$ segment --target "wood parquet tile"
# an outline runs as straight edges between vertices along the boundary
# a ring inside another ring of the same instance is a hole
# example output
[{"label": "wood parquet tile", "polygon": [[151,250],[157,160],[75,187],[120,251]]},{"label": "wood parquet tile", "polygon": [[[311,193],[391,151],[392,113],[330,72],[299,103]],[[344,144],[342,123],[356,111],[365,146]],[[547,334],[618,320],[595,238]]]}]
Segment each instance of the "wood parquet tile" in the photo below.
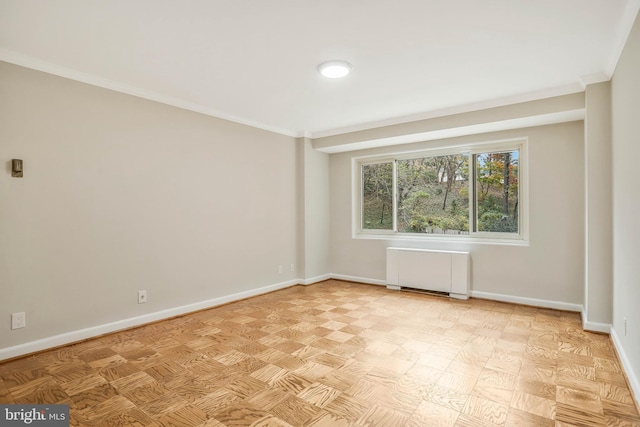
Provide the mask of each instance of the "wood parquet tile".
[{"label": "wood parquet tile", "polygon": [[298,286],[30,356],[0,364],[0,403],[69,403],[72,426],[83,426],[319,427],[408,426],[640,426],[640,417],[609,336],[582,331],[579,314],[473,299],[466,301],[389,290],[379,287],[332,280],[310,286]]}]

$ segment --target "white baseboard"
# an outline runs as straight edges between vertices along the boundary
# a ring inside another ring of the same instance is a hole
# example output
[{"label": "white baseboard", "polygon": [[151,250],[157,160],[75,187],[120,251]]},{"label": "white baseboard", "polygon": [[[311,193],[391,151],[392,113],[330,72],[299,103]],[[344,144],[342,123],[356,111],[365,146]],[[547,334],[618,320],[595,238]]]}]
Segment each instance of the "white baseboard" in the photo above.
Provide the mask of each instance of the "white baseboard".
[{"label": "white baseboard", "polygon": [[331,274],[324,274],[326,275],[322,275],[307,279],[301,279],[299,280],[299,284],[304,285],[308,285],[324,281],[333,278]]},{"label": "white baseboard", "polygon": [[640,381],[624,349],[614,326],[610,327],[610,335],[622,365],[622,369],[624,370],[635,399],[637,407],[640,407]]},{"label": "white baseboard", "polygon": [[588,331],[605,333],[609,334],[611,331],[612,325],[603,323],[588,321],[586,311],[583,309],[581,313],[582,322],[584,330]]},{"label": "white baseboard", "polygon": [[386,280],[382,280],[372,279],[360,277],[352,276],[337,274],[333,274],[329,275],[334,279],[355,282],[369,284],[380,285],[385,286],[387,285]]},{"label": "white baseboard", "polygon": [[[478,291],[470,291],[468,296],[484,299],[505,302],[513,303],[544,308],[548,308],[576,312],[583,312],[583,306],[580,304],[575,304],[558,301],[536,299],[502,294],[498,294]],[[395,288],[388,286],[385,280],[372,279],[360,277],[336,274],[332,273],[330,278],[341,280],[385,286],[390,289]],[[595,328],[590,330],[601,332],[598,328],[602,328],[610,326],[593,322],[589,324]]]},{"label": "white baseboard", "polygon": [[500,294],[477,291],[470,291],[470,296],[477,298],[497,301],[513,303],[544,308],[548,308],[568,311],[577,312],[582,312],[584,307],[580,304],[575,304],[557,301],[537,299],[531,298]]},{"label": "white baseboard", "polygon": [[258,295],[289,287],[301,283],[296,279],[250,290],[164,310],[96,326],[73,331],[5,348],[0,349],[0,361],[84,340],[106,334],[185,314]]}]

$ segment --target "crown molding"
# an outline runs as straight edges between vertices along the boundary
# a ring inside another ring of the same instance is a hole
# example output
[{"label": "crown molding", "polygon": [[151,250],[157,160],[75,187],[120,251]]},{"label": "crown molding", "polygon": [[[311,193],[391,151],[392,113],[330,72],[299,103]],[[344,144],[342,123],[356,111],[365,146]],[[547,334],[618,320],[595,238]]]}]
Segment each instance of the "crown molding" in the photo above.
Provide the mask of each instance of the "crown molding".
[{"label": "crown molding", "polygon": [[203,105],[151,91],[98,76],[61,66],[26,55],[0,48],[0,60],[20,66],[95,86],[111,90],[144,99],[164,104],[216,118],[287,136],[292,137],[299,137],[302,133],[274,127],[230,115]]}]

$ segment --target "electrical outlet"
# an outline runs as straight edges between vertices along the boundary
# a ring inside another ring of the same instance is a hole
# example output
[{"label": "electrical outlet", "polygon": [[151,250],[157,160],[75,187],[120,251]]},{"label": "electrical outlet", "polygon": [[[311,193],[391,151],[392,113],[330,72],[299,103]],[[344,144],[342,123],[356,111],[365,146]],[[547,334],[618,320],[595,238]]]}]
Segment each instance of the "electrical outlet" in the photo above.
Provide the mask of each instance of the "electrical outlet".
[{"label": "electrical outlet", "polygon": [[295,272],[295,265],[293,264],[290,265],[290,270],[291,272]]},{"label": "electrical outlet", "polygon": [[283,274],[283,265],[279,265],[278,268],[278,274]]},{"label": "electrical outlet", "polygon": [[25,312],[21,312],[17,313],[12,313],[11,318],[11,329],[13,330],[26,327],[26,317]]},{"label": "electrical outlet", "polygon": [[147,302],[147,294],[146,290],[141,290],[139,291],[138,292],[138,304],[142,304]]},{"label": "electrical outlet", "polygon": [[627,319],[628,318],[624,317],[624,336],[627,336]]}]

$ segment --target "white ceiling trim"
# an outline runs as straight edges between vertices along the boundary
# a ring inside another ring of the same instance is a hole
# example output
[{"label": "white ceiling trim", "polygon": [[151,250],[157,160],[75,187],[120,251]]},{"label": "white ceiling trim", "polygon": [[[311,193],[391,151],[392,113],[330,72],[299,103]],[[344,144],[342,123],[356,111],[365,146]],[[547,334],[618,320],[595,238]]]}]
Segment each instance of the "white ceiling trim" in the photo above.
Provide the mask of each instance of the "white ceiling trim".
[{"label": "white ceiling trim", "polygon": [[579,79],[582,85],[584,91],[588,85],[609,81],[612,77],[606,73],[595,73],[589,75],[583,76]]},{"label": "white ceiling trim", "polygon": [[232,116],[204,106],[150,91],[65,67],[60,66],[25,55],[14,52],[0,47],[0,61],[3,61],[28,68],[88,84],[160,103],[218,118],[291,137],[301,137],[301,133],[278,128]]},{"label": "white ceiling trim", "polygon": [[578,109],[526,117],[451,128],[406,135],[402,135],[391,137],[357,142],[317,148],[317,150],[329,154],[398,145],[471,135],[545,125],[555,124],[575,121],[584,120],[585,116],[585,109]]}]

